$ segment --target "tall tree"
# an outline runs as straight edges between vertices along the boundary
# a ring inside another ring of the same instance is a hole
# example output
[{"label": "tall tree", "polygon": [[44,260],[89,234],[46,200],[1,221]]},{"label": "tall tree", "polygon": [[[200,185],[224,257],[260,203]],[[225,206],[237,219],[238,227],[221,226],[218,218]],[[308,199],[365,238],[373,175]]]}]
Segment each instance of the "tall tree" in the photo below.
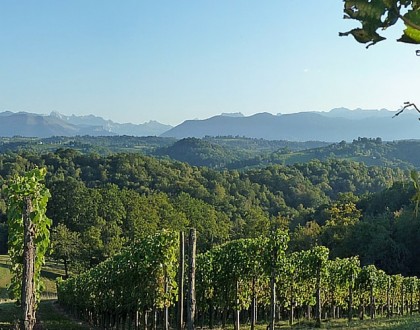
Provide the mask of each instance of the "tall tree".
[{"label": "tall tree", "polygon": [[63,224],[60,224],[52,230],[52,238],[51,242],[52,248],[52,257],[55,259],[63,262],[65,271],[65,278],[68,278],[69,274],[69,263],[76,260],[80,253],[81,241],[80,237],[80,233],[71,231]]}]

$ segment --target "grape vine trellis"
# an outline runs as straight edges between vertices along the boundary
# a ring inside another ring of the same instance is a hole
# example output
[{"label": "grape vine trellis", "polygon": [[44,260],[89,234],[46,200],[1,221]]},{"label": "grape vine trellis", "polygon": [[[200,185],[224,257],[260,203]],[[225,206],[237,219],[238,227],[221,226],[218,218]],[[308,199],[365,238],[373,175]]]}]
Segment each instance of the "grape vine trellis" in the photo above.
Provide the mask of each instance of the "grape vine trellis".
[{"label": "grape vine trellis", "polygon": [[177,289],[176,274],[178,246],[178,237],[176,233],[165,231],[136,242],[133,246],[93,268],[87,272],[67,280],[58,282],[58,293],[59,301],[79,316],[85,318],[91,323],[107,327],[117,324],[122,325],[130,323],[138,323],[140,313],[145,321],[150,312],[153,316],[155,311],[172,305],[175,300]]},{"label": "grape vine trellis", "polygon": [[23,314],[21,322],[22,329],[32,329],[36,322],[35,314],[36,308],[40,298],[40,293],[43,285],[40,278],[41,268],[44,263],[46,254],[50,241],[50,234],[49,229],[51,225],[51,220],[46,217],[46,208],[50,193],[43,183],[46,172],[45,168],[40,169],[36,168],[22,176],[16,176],[10,180],[6,189],[6,193],[8,201],[8,226],[9,230],[8,251],[12,264],[11,270],[13,275],[10,289],[11,297],[20,300]]},{"label": "grape vine trellis", "polygon": [[[347,317],[350,321],[359,311],[359,317],[363,317],[367,307],[372,318],[378,314],[389,315],[410,313],[420,302],[420,281],[414,277],[390,276],[372,266],[361,267],[357,257],[329,260],[327,248],[319,246],[310,250],[286,254],[288,237],[286,232],[278,232],[274,237],[236,240],[223,244],[197,256],[196,281],[198,317],[196,323],[223,326],[231,316],[236,328],[246,320],[270,322],[270,305],[272,301],[270,290],[270,279],[274,274],[277,311],[274,315],[276,319],[288,319],[293,323],[296,318],[317,318],[316,324],[320,325],[320,319],[326,315],[330,318]],[[60,302],[95,325],[106,327],[135,328],[150,326],[148,316],[152,315],[152,327],[156,328],[158,324],[163,325],[162,321],[155,321],[157,316],[163,317],[163,307],[169,307],[174,326],[177,291],[176,279],[178,234],[165,231],[138,242],[134,246],[85,273],[65,281],[59,281],[58,288]],[[276,245],[278,253],[274,264],[272,251]]]}]

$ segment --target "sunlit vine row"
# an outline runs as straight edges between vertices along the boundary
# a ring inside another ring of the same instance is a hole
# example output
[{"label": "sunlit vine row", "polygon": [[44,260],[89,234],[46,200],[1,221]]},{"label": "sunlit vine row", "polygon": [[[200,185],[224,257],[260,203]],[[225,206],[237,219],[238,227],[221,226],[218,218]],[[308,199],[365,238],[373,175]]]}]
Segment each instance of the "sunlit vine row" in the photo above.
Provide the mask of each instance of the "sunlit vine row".
[{"label": "sunlit vine row", "polygon": [[[346,317],[350,319],[364,316],[373,318],[378,314],[387,315],[412,313],[420,303],[420,281],[415,277],[404,277],[400,275],[389,275],[372,265],[361,267],[358,257],[329,260],[329,249],[320,245],[310,250],[287,253],[288,234],[280,231],[266,238],[242,239],[225,243],[197,256],[196,279],[198,319],[202,322],[225,324],[232,311],[249,311],[241,314],[244,321],[248,321],[253,303],[264,311],[270,307],[270,277],[275,277],[278,313],[277,318],[288,319],[292,324],[297,317],[313,318],[318,322],[326,316],[330,318]],[[123,253],[103,263],[86,273],[59,283],[59,298],[61,302],[83,314],[94,323],[100,324],[99,317],[108,318],[107,322],[122,315],[128,315],[134,323],[135,314],[176,305],[177,236],[173,233],[163,232],[140,242]],[[165,280],[170,286],[165,292]],[[176,317],[173,309],[172,318]]]},{"label": "sunlit vine row", "polygon": [[139,241],[128,249],[93,268],[87,272],[64,281],[58,281],[58,297],[60,302],[74,312],[94,324],[106,326],[120,322],[120,318],[136,318],[137,312],[158,309],[171,305],[175,298],[177,290],[176,276],[178,236],[172,232],[164,231]]}]

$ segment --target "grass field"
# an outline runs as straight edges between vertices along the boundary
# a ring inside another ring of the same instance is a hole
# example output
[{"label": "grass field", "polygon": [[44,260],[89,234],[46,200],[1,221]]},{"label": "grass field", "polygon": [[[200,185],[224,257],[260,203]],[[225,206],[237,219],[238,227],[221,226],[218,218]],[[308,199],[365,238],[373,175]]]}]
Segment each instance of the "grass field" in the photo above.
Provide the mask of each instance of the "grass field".
[{"label": "grass field", "polygon": [[[46,288],[42,294],[42,301],[39,306],[37,313],[37,319],[39,319],[42,325],[42,329],[60,330],[73,329],[89,329],[89,327],[69,317],[60,309],[56,303],[56,296],[57,292],[55,283],[55,279],[60,276],[64,275],[64,271],[59,264],[52,262],[47,262],[43,269],[41,274]],[[9,286],[11,278],[10,269],[10,261],[8,256],[0,255],[0,330],[13,329],[20,315],[20,308],[12,301],[8,299],[7,287]]]},{"label": "grass field", "polygon": [[[57,293],[55,281],[57,277],[64,275],[64,271],[60,265],[54,262],[47,262],[43,268],[41,273],[42,279],[45,285],[45,289],[42,294],[42,298],[49,299],[55,298]],[[7,287],[9,286],[11,278],[10,269],[10,261],[7,255],[0,255],[0,301],[8,299]]]},{"label": "grass field", "polygon": [[0,255],[0,301],[1,301],[8,298],[7,289],[7,288],[10,283],[11,276],[10,273],[9,269],[10,263],[8,257],[3,255]]},{"label": "grass field", "polygon": [[[42,326],[42,329],[54,330],[87,329],[91,329],[88,326],[73,319],[60,310],[55,300],[44,300],[40,303],[36,316]],[[15,324],[17,324],[20,314],[20,308],[16,306],[14,302],[9,301],[0,303],[0,330],[7,330],[15,329]]]}]

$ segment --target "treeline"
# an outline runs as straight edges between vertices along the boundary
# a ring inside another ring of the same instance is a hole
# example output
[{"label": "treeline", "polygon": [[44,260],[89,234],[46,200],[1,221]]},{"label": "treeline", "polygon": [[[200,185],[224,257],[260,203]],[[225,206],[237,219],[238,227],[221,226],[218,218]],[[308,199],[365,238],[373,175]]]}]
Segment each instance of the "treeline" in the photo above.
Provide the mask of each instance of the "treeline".
[{"label": "treeline", "polygon": [[235,136],[206,137],[202,139],[188,138],[178,140],[174,138],[119,136],[105,136],[99,137],[77,136],[70,137],[30,138],[22,137],[0,138],[0,153],[30,151],[38,153],[54,152],[61,148],[69,148],[84,153],[94,153],[104,156],[117,153],[136,153],[186,162],[193,166],[204,166],[217,169],[240,170],[252,168],[262,168],[270,165],[304,163],[317,159],[323,161],[334,158],[350,160],[364,163],[369,166],[381,166],[407,169],[420,168],[420,140],[409,140],[386,142],[378,138],[366,138],[360,137],[350,143],[343,141],[336,143],[329,143],[317,141],[298,142],[288,141],[273,141]]},{"label": "treeline", "polygon": [[[17,152],[28,150],[39,153],[53,152],[60,148],[70,148],[85,153],[97,153],[103,156],[114,153],[129,152],[140,153],[144,155],[148,155],[169,157],[176,160],[185,161],[192,165],[214,167],[226,167],[229,163],[269,154],[285,148],[290,151],[304,150],[328,145],[328,143],[316,141],[301,142],[285,141],[273,141],[235,136],[207,137],[202,139],[190,138],[178,140],[174,138],[167,138],[151,136],[147,137],[123,136],[76,136],[72,137],[58,136],[46,138],[17,137],[0,137],[0,153],[11,152]],[[212,151],[217,148],[217,152]]]},{"label": "treeline", "polygon": [[[86,268],[111,256],[132,242],[160,229],[182,230],[191,227],[197,228],[200,237],[197,248],[203,252],[215,245],[234,239],[264,236],[273,228],[289,229],[291,237],[290,248],[297,250],[323,244],[330,248],[332,256],[343,257],[359,254],[362,264],[373,263],[390,273],[419,274],[420,256],[418,244],[420,233],[418,220],[414,218],[410,199],[414,192],[406,172],[396,169],[366,166],[362,163],[338,160],[318,161],[286,166],[276,165],[245,171],[216,170],[191,166],[185,163],[153,158],[132,153],[103,156],[96,154],[84,154],[71,149],[60,149],[52,153],[12,152],[0,155],[0,175],[3,180],[37,166],[48,168],[47,185],[52,195],[48,207],[48,215],[53,221],[54,257],[61,260],[73,270]],[[7,252],[6,200],[0,195],[0,253]]]},{"label": "treeline", "polygon": [[315,159],[325,160],[330,158],[349,159],[364,163],[370,166],[380,166],[395,167],[407,169],[414,168],[420,168],[420,140],[406,140],[386,142],[378,138],[373,139],[369,138],[359,138],[350,143],[343,141],[319,148],[314,148],[310,150],[306,150],[299,152],[291,152],[286,154],[282,153],[273,153],[271,156],[274,162],[282,161],[287,164]]},{"label": "treeline", "polygon": [[385,142],[378,138],[357,138],[350,143],[343,141],[338,143],[306,142],[268,141],[264,140],[219,137],[217,138],[206,138],[202,139],[190,138],[183,139],[165,147],[158,148],[151,154],[162,156],[166,156],[172,159],[183,161],[196,166],[206,166],[216,168],[237,169],[260,168],[277,164],[287,164],[304,163],[316,159],[323,161],[330,159],[344,159],[362,162],[369,166],[381,166],[409,169],[414,168],[420,168],[420,141],[416,140]]}]

